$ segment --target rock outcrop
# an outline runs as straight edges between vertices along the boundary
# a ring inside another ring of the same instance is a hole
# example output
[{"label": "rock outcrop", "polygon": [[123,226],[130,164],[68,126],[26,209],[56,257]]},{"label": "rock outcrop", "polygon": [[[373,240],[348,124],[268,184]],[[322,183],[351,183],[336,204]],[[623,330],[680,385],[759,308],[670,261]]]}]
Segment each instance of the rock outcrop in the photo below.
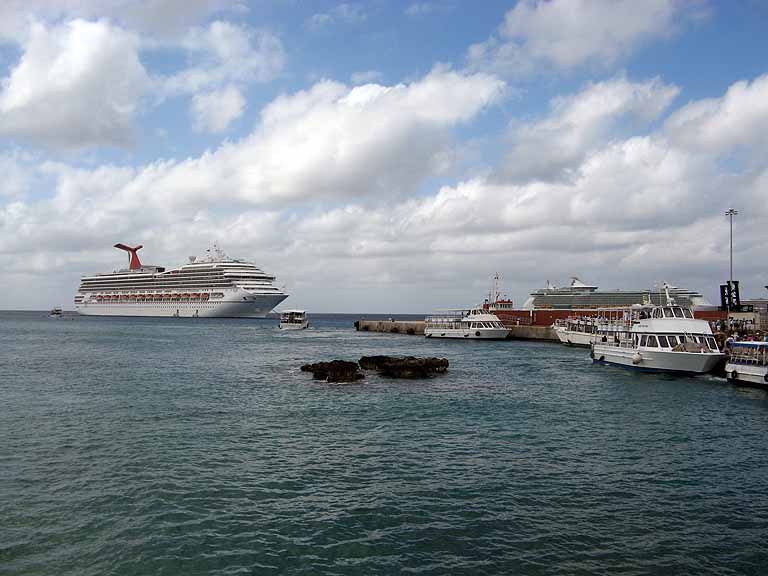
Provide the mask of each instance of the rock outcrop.
[{"label": "rock outcrop", "polygon": [[306,364],[301,366],[300,371],[311,372],[314,379],[337,383],[344,382],[354,382],[364,378],[364,374],[360,371],[357,363],[343,360],[336,360],[329,362],[320,362],[312,364]]},{"label": "rock outcrop", "polygon": [[364,374],[359,370],[374,370],[383,376],[393,378],[422,379],[446,372],[449,365],[447,358],[429,357],[425,358],[409,357],[398,357],[378,355],[361,357],[359,363],[339,360],[302,365],[300,370],[312,373],[314,379],[332,382],[355,382],[364,378]]},{"label": "rock outcrop", "polygon": [[358,363],[363,370],[376,370],[380,375],[393,378],[421,379],[446,372],[449,365],[447,358],[430,357],[426,358],[381,356],[363,356]]}]

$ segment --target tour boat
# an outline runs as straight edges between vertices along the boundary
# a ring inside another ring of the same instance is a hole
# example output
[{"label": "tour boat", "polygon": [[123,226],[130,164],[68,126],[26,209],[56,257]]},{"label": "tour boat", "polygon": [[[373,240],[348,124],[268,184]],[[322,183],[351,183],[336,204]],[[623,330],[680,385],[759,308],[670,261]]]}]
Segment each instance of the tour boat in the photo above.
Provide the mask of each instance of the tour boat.
[{"label": "tour boat", "polygon": [[624,329],[606,333],[599,331],[591,346],[590,354],[595,362],[603,362],[642,370],[699,374],[711,372],[725,357],[718,347],[708,322],[694,319],[691,308],[675,305],[667,293],[667,305],[663,306],[651,304],[632,306]]},{"label": "tour boat", "polygon": [[441,312],[425,318],[425,338],[432,338],[492,339],[505,339],[509,333],[497,316],[482,307],[466,310],[457,310]]},{"label": "tour boat", "polygon": [[730,354],[726,366],[726,376],[731,382],[768,387],[768,342],[748,342],[735,342],[730,345]]},{"label": "tour boat", "polygon": [[599,332],[601,336],[614,332],[624,331],[629,312],[629,308],[613,309],[600,310],[597,316],[570,316],[564,319],[558,319],[552,325],[552,329],[562,344],[566,345],[589,348]]},{"label": "tour boat", "polygon": [[49,315],[47,315],[51,318],[61,318],[63,315],[63,311],[61,307],[54,307],[49,311]]},{"label": "tour boat", "polygon": [[285,330],[300,330],[308,328],[309,322],[306,316],[306,312],[303,310],[286,310],[281,312],[279,328]]}]

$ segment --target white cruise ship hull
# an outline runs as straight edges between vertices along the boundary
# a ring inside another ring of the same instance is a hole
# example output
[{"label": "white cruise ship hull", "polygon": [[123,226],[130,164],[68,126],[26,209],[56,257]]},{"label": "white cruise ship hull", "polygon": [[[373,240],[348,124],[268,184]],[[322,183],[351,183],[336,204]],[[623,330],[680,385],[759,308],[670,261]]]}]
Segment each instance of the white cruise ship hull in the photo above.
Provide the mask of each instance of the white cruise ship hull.
[{"label": "white cruise ship hull", "polygon": [[701,374],[711,372],[724,357],[724,354],[712,352],[707,353],[681,352],[660,350],[654,351],[600,344],[594,344],[592,348],[594,362],[603,362],[630,368],[650,371]]},{"label": "white cruise ship hull", "polygon": [[235,294],[226,296],[220,300],[177,302],[128,302],[124,303],[84,301],[76,304],[77,311],[82,315],[97,316],[169,317],[264,318],[279,304],[288,297],[284,294],[268,295],[251,295],[243,296],[242,291]]}]

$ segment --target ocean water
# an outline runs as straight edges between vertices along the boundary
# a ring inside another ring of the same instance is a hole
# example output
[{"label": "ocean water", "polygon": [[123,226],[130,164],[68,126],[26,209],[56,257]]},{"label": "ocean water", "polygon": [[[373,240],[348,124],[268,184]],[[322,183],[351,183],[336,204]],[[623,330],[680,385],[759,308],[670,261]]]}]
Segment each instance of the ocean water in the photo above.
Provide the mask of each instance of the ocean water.
[{"label": "ocean water", "polygon": [[[73,575],[392,574],[765,574],[768,563],[768,396],[765,391],[731,386],[721,379],[648,375],[590,363],[586,351],[546,343],[433,341],[418,337],[353,332],[354,316],[315,316],[313,329],[296,333],[279,332],[275,320],[121,319],[68,317],[56,321],[41,313],[2,313],[0,324],[0,573]],[[450,359],[449,373],[427,381],[399,381],[370,376],[355,385],[318,383],[298,369],[305,362],[337,358],[356,359],[365,354],[439,355]]]}]

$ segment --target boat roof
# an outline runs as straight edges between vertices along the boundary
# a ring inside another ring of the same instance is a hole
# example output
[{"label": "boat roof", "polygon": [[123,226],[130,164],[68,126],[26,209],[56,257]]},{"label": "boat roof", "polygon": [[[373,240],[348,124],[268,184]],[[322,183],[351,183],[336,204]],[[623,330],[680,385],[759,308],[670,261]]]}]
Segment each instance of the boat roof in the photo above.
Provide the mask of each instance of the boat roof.
[{"label": "boat roof", "polygon": [[294,313],[303,313],[307,312],[305,310],[297,309],[290,309],[288,310],[283,310],[280,312],[281,314]]}]

